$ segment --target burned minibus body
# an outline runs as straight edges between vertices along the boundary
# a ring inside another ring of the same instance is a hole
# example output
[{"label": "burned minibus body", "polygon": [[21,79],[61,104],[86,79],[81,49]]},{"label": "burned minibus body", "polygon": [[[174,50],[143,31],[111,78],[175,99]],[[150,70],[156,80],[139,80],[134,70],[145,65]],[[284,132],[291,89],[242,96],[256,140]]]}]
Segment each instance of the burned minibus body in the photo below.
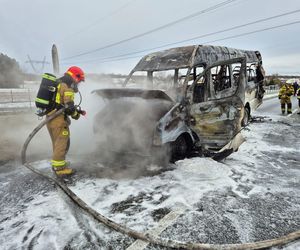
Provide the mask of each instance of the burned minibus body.
[{"label": "burned minibus body", "polygon": [[[196,45],[170,49],[150,54],[143,57],[129,74],[124,83],[123,88],[95,90],[99,95],[113,101],[96,116],[95,123],[95,130],[106,114],[112,112],[112,108],[118,111],[119,115],[112,114],[114,120],[120,124],[129,111],[142,105],[130,103],[131,108],[125,106],[129,99],[143,99],[147,106],[152,106],[143,112],[139,112],[138,120],[146,120],[142,116],[148,116],[152,113],[152,121],[147,120],[148,130],[143,132],[148,134],[147,140],[151,148],[156,147],[170,146],[170,153],[173,159],[182,159],[192,152],[196,151],[203,155],[207,155],[228,148],[236,150],[241,142],[241,138],[236,146],[232,139],[237,138],[242,126],[248,122],[251,110],[256,109],[262,102],[263,92],[262,85],[263,79],[259,73],[263,72],[261,57],[259,51],[249,51],[217,46],[208,46]],[[126,98],[121,101],[115,101],[120,98]],[[131,119],[131,123],[135,123],[135,119]],[[106,123],[111,125],[110,121],[106,120]],[[124,112],[119,110],[125,107]],[[131,134],[137,133],[135,129]],[[120,127],[115,129],[125,130]],[[125,148],[121,146],[120,150]]]}]

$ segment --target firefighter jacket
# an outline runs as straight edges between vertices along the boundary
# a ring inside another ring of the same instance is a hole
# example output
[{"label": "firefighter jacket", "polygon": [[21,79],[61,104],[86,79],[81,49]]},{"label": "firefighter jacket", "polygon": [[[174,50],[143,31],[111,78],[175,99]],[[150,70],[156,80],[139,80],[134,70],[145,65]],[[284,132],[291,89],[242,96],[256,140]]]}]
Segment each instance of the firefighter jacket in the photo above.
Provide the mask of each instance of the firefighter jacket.
[{"label": "firefighter jacket", "polygon": [[70,114],[73,119],[78,119],[80,115],[76,110],[75,106],[74,105],[74,101],[75,93],[74,89],[65,83],[64,82],[60,82],[57,87],[57,91],[55,99],[56,108],[47,115],[49,115],[53,114],[55,111],[63,107],[66,107],[65,116]]},{"label": "firefighter jacket", "polygon": [[293,95],[294,91],[293,87],[292,86],[288,84],[285,84],[280,88],[279,93],[278,95],[279,99],[284,100],[290,100],[290,97]]}]

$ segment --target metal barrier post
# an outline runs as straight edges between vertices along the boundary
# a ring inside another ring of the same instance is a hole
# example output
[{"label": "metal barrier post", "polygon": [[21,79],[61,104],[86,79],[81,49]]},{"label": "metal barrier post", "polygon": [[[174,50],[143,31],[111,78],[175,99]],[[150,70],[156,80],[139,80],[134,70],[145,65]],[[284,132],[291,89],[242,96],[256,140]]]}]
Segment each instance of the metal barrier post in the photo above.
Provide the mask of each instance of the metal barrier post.
[{"label": "metal barrier post", "polygon": [[32,108],[31,103],[31,98],[30,93],[31,95],[30,90],[29,88],[28,90],[28,94],[29,98],[30,108]]}]

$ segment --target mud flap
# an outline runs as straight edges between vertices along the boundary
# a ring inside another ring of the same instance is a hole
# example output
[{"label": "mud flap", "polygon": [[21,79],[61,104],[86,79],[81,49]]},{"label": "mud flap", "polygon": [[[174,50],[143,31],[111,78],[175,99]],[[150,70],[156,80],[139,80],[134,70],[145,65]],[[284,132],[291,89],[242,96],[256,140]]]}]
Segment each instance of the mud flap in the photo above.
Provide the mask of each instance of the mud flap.
[{"label": "mud flap", "polygon": [[241,144],[245,141],[245,139],[240,132],[234,138],[221,149],[216,153],[212,156],[212,160],[213,159],[217,161],[220,161],[227,157],[234,152],[236,152]]}]

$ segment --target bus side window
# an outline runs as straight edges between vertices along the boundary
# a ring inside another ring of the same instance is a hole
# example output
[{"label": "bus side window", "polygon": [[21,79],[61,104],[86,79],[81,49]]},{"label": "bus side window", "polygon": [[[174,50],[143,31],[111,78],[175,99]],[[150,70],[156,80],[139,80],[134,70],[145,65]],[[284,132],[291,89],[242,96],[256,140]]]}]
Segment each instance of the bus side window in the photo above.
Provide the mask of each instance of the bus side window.
[{"label": "bus side window", "polygon": [[210,69],[211,73],[211,79],[210,86],[211,90],[209,96],[209,100],[219,99],[228,97],[233,96],[237,88],[239,82],[239,78],[241,67],[241,63],[234,63],[236,64],[220,65],[219,65]]},{"label": "bus side window", "polygon": [[212,72],[214,72],[212,75],[213,82],[214,88],[216,94],[221,91],[225,89],[231,88],[231,82],[229,70],[228,65],[222,65],[214,68],[212,68]]},{"label": "bus side window", "polygon": [[232,65],[233,71],[232,69],[233,81],[236,86],[237,85],[239,81],[240,71],[240,65]]},{"label": "bus side window", "polygon": [[203,75],[197,82],[194,87],[193,92],[193,102],[196,103],[204,102],[205,100],[205,92],[207,88],[205,87],[206,83],[205,77]]},{"label": "bus side window", "polygon": [[256,65],[254,64],[249,65],[251,66],[247,66],[247,72],[248,82],[253,81],[257,80],[256,79]]}]

